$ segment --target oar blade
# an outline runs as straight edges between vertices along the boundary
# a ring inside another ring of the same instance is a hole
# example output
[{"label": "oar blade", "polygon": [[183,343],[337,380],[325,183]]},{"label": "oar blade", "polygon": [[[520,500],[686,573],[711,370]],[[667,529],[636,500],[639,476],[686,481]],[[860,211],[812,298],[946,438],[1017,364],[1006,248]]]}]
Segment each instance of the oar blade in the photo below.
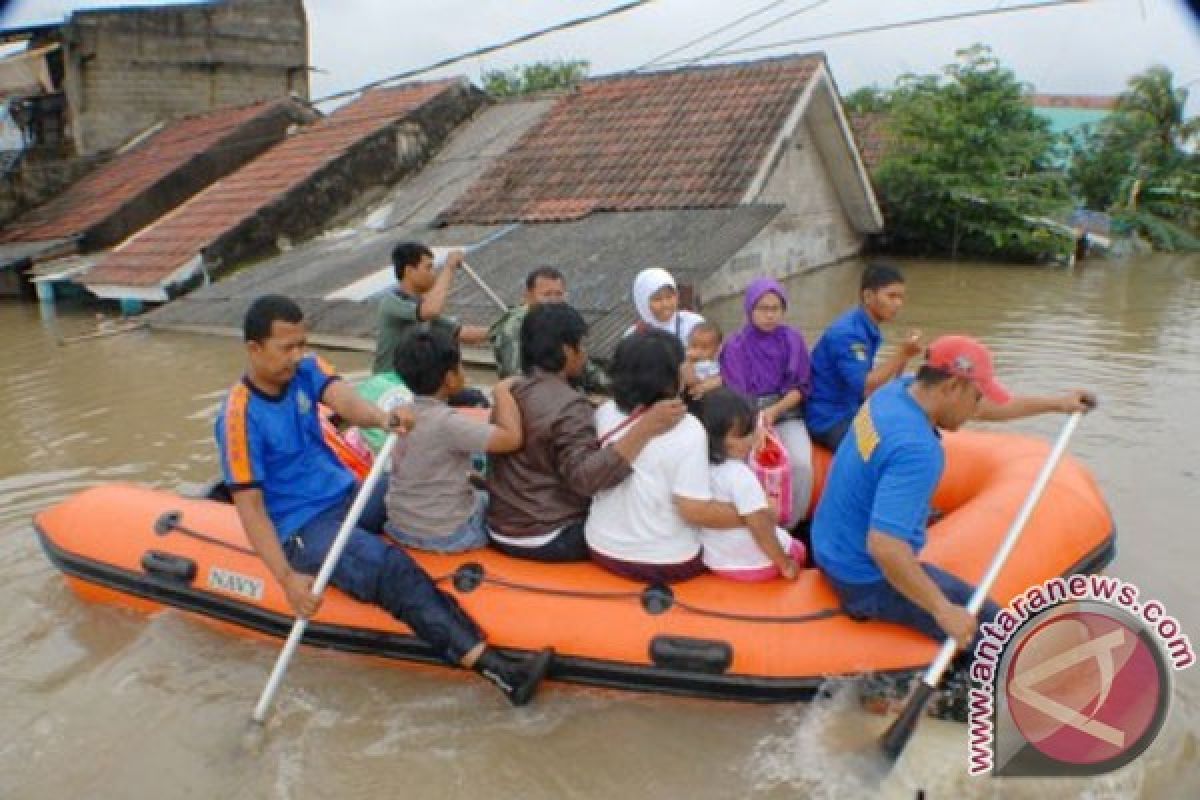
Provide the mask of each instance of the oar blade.
[{"label": "oar blade", "polygon": [[894,763],[902,753],[912,736],[928,702],[936,690],[923,681],[918,686],[903,710],[884,733],[879,741],[880,749],[890,763]]}]

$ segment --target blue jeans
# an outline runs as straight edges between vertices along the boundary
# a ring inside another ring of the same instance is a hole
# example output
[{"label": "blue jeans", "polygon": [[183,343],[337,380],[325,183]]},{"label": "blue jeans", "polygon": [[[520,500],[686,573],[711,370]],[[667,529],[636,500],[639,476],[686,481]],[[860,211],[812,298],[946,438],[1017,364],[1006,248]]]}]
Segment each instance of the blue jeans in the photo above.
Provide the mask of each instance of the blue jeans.
[{"label": "blue jeans", "polygon": [[812,441],[823,446],[832,453],[836,453],[837,449],[849,430],[855,415],[851,415],[837,422],[828,430],[821,432],[810,431]]},{"label": "blue jeans", "polygon": [[[384,499],[386,484],[381,481],[371,495],[332,574],[331,583],[361,602],[376,604],[384,608],[432,647],[448,662],[458,664],[466,654],[484,639],[480,629],[451,596],[438,589],[428,574],[401,549],[390,545],[379,535],[386,517]],[[284,552],[293,568],[300,572],[314,575],[318,572],[358,491],[357,487],[341,501],[322,512],[302,526],[284,545]]]},{"label": "blue jeans", "polygon": [[476,491],[475,506],[470,517],[448,536],[423,536],[405,532],[389,522],[384,525],[385,533],[403,546],[444,554],[458,553],[483,548],[488,544],[487,526],[485,522],[488,498],[486,492]]},{"label": "blue jeans", "polygon": [[[847,584],[827,576],[835,589],[847,614],[853,617],[892,622],[912,628],[939,642],[945,639],[945,635],[932,616],[903,595],[886,580],[863,584]],[[974,587],[955,576],[931,564],[922,563],[922,567],[951,603],[965,606],[974,591]],[[1001,609],[988,598],[978,614],[979,624],[991,622]],[[972,653],[979,638],[978,633],[966,652]]]}]

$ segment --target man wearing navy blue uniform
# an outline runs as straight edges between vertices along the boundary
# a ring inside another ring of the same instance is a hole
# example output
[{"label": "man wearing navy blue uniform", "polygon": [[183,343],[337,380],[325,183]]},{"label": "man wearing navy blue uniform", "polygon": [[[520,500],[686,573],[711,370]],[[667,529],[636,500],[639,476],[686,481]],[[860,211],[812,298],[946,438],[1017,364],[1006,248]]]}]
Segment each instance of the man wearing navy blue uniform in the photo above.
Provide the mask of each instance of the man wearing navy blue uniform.
[{"label": "man wearing navy blue uniform", "polygon": [[875,359],[883,340],[880,325],[895,318],[903,306],[905,295],[904,275],[890,265],[875,263],[865,269],[860,281],[859,304],[836,319],[824,332],[812,353],[811,391],[805,402],[805,421],[812,440],[832,450],[836,449],[866,397],[882,385],[902,374],[909,360],[921,352],[920,332],[911,330],[892,356],[877,367]]},{"label": "man wearing navy blue uniform", "polygon": [[[321,600],[311,593],[313,582],[359,489],[356,480],[324,441],[316,407],[322,401],[349,423],[365,427],[386,427],[399,434],[412,427],[414,416],[409,408],[385,413],[361,397],[316,357],[305,353],[307,342],[301,309],[287,297],[268,295],[254,300],[243,322],[249,368],[240,382],[232,387],[218,415],[215,430],[223,474],[249,541],[281,586],[296,615],[308,618],[317,612]],[[528,702],[549,665],[551,650],[542,651],[527,667],[516,666],[487,646],[483,633],[452,597],[438,589],[424,570],[401,548],[389,545],[379,534],[385,521],[384,482],[373,490],[332,574],[331,583],[362,602],[381,605],[449,662],[475,669],[495,684],[515,706]]]},{"label": "man wearing navy blue uniform", "polygon": [[[835,454],[826,489],[813,519],[812,534],[815,561],[830,580],[846,612],[855,617],[888,621],[911,627],[939,641],[948,635],[964,648],[974,639],[978,620],[964,608],[975,588],[953,574],[917,559],[926,539],[926,526],[933,494],[943,470],[944,458],[938,428],[954,431],[988,407],[998,409],[991,418],[1014,418],[1047,411],[1075,412],[1088,409],[1095,401],[1090,393],[1076,389],[1059,397],[1012,397],[995,379],[990,352],[981,344],[967,336],[949,335],[933,341],[916,376],[894,380],[870,396],[855,417],[847,435]],[[979,618],[988,622],[999,610],[989,599],[982,608]]]}]

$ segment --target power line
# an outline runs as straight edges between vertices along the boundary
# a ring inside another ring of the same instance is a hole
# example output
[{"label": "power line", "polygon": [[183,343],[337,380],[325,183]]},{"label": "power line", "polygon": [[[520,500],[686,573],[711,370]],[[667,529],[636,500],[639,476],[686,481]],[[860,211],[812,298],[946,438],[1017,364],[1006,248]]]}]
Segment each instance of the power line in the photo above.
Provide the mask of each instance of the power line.
[{"label": "power line", "polygon": [[[634,0],[595,14],[570,20],[466,53],[446,58],[430,65],[400,73],[304,103],[314,107],[319,104],[360,94],[387,84],[417,76],[455,63],[510,47],[556,32],[576,27],[623,13],[656,1],[652,0]],[[381,113],[377,115],[361,115],[345,122],[335,121],[321,126],[318,130],[325,132],[344,124],[360,124],[365,121],[378,120],[401,119],[390,113]],[[202,153],[213,154],[253,144],[276,140],[273,134],[243,139],[229,145],[209,148]],[[31,173],[38,172],[49,173],[55,170],[56,166],[27,164],[22,169]],[[176,161],[172,156],[159,159],[143,159],[142,164],[169,163]],[[294,135],[304,135],[315,132],[312,128],[313,122],[300,128]],[[239,127],[241,123],[215,129],[214,133]],[[294,138],[286,135],[281,141]],[[322,120],[329,120],[330,116],[322,116]]]},{"label": "power line", "polygon": [[774,1],[731,22],[686,43],[665,52],[657,56],[632,70],[634,72],[640,72],[668,57],[684,51],[693,46],[703,41],[726,31],[752,18],[792,0],[774,0]]},{"label": "power line", "polygon": [[[714,51],[696,58],[672,62],[665,62],[659,66],[686,66],[717,55],[732,55],[845,36],[930,24],[958,19],[1084,3],[1090,0],[1050,0],[1046,2],[967,12],[817,35],[783,42],[735,50],[723,50],[729,43]],[[311,105],[357,94],[390,82],[425,73],[449,64],[470,58],[481,52],[491,52],[559,30],[573,27],[628,11],[655,0],[636,0],[590,16],[572,20],[466,54],[445,59],[435,64],[388,77],[316,100],[310,101]],[[345,124],[359,124],[367,120],[399,120],[403,119],[389,112],[375,115],[356,116],[343,122],[328,116],[320,118],[328,122],[314,129],[315,123],[304,125],[296,133],[281,140],[286,141],[294,137],[329,131]],[[259,142],[275,139],[274,135],[250,138],[226,145],[209,148],[204,153],[213,154]],[[777,6],[777,2],[768,5],[697,40],[702,41],[737,24]],[[828,0],[818,1],[765,25],[758,32],[799,13],[812,9]],[[173,157],[143,159],[144,164],[174,162]],[[25,170],[54,170],[52,165],[25,165]],[[230,130],[238,125],[229,125]]]},{"label": "power line", "polygon": [[[887,31],[971,18],[997,15],[1093,2],[1093,0],[1048,0],[1044,2],[949,14],[932,17],[820,34],[756,46],[714,53],[705,57],[731,56],[850,36]],[[694,60],[683,60],[675,62],[666,62],[660,66],[677,66],[695,63]]]},{"label": "power line", "polygon": [[689,65],[705,60],[723,52],[726,48],[743,41],[799,15],[815,9],[827,3],[831,0],[815,0],[815,1],[799,9],[779,17],[749,32],[729,40],[710,51],[690,60]]},{"label": "power line", "polygon": [[462,54],[446,58],[427,66],[392,75],[357,87],[314,100],[313,105],[347,97],[396,81],[406,80],[459,62],[498,51],[560,31],[587,24],[627,12],[655,1],[656,0],[633,0],[623,4],[589,16],[577,18],[513,38],[504,42],[487,46]]}]

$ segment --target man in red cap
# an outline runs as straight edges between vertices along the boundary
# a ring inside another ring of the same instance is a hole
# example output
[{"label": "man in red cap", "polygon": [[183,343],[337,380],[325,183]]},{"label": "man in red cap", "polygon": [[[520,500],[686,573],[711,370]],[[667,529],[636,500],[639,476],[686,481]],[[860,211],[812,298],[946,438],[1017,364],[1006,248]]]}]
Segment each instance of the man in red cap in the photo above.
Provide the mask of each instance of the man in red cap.
[{"label": "man in red cap", "polygon": [[[872,394],[856,416],[833,461],[827,486],[813,519],[812,540],[815,561],[831,581],[847,613],[856,617],[886,620],[917,629],[940,642],[947,635],[965,648],[975,636],[978,620],[964,608],[975,588],[956,576],[917,558],[925,542],[932,496],[945,464],[938,429],[956,430],[971,418],[1010,419],[1051,411],[1068,413],[1090,407],[1095,400],[1087,391],[1073,391],[1057,397],[1013,397],[995,378],[991,354],[983,344],[967,336],[947,335],[932,342],[915,377],[899,377]],[[980,620],[989,621],[999,610],[989,599],[980,612]]]}]

